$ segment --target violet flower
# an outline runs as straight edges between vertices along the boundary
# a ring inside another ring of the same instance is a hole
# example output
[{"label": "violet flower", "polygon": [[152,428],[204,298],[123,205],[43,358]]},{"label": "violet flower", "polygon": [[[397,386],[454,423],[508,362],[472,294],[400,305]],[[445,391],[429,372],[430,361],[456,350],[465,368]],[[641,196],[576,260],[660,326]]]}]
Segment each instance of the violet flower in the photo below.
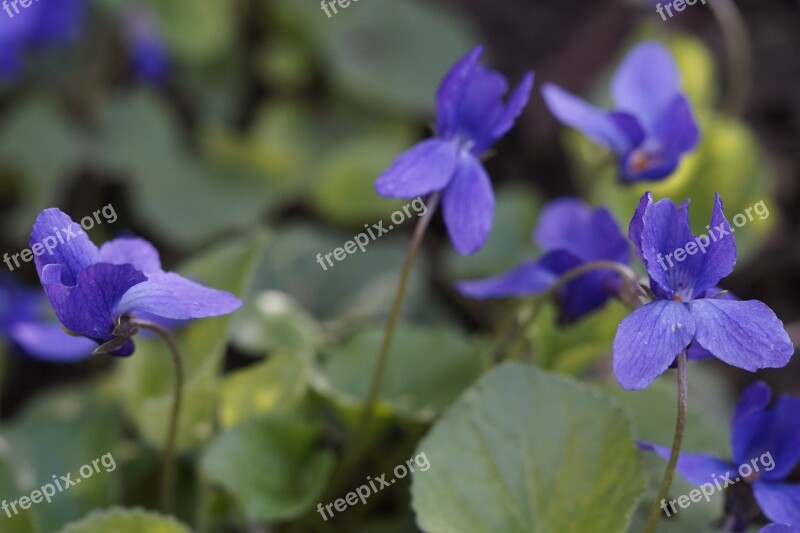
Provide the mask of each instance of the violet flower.
[{"label": "violet flower", "polygon": [[[793,354],[794,348],[781,322],[767,305],[757,300],[744,301],[709,296],[709,290],[717,286],[718,282],[732,272],[736,259],[736,244],[730,226],[724,215],[721,198],[716,194],[708,237],[695,237],[691,232],[688,219],[688,200],[677,207],[669,198],[654,202],[649,191],[641,199],[629,228],[629,236],[646,267],[650,278],[650,287],[656,299],[636,309],[619,324],[614,343],[614,374],[625,389],[641,389],[648,386],[673,363],[678,355],[695,342],[717,358],[729,364],[749,371],[786,366]],[[676,250],[684,250],[682,254],[676,256]]]},{"label": "violet flower", "polygon": [[595,142],[612,150],[618,156],[622,182],[635,182],[645,180],[662,180],[674,172],[683,156],[698,144],[699,130],[688,99],[681,90],[680,73],[668,50],[661,43],[645,42],[634,48],[626,57],[614,76],[611,87],[615,109],[610,111],[600,109],[552,84],[545,85],[542,91],[546,104],[559,121],[580,131]]},{"label": "violet flower", "polygon": [[124,12],[123,19],[126,45],[133,70],[140,79],[156,85],[163,83],[169,74],[170,70],[170,57],[166,44],[158,26],[157,21],[151,12],[143,6],[134,6]]},{"label": "violet flower", "polygon": [[41,212],[37,218],[31,234],[30,246],[51,239],[50,243],[67,233],[71,238],[58,243],[52,250],[52,254],[44,253],[35,257],[36,268],[48,299],[60,322],[72,333],[86,337],[101,345],[99,353],[125,356],[133,353],[134,345],[129,337],[132,331],[128,326],[130,319],[143,315],[172,320],[183,320],[228,314],[240,307],[241,302],[230,293],[208,288],[173,273],[162,271],[158,251],[148,242],[139,238],[120,238],[108,242],[98,249],[78,225],[59,209],[51,208]]},{"label": "violet flower", "polygon": [[[490,278],[456,283],[458,290],[466,296],[481,299],[537,295],[545,292],[557,282],[558,278],[568,271],[592,261],[607,260],[627,265],[631,261],[628,244],[610,212],[604,208],[593,209],[580,200],[572,197],[552,201],[542,211],[533,238],[545,254],[539,259],[528,261],[504,274]],[[568,283],[557,294],[562,310],[562,320],[572,321],[604,305],[608,299],[616,294],[620,287],[620,274],[609,270],[596,270],[585,274]]]},{"label": "violet flower", "polygon": [[383,197],[411,199],[441,190],[444,220],[456,251],[462,254],[472,254],[482,247],[491,229],[494,213],[494,195],[489,178],[479,158],[497,141],[510,130],[527,103],[534,82],[533,73],[527,73],[506,104],[502,97],[508,90],[508,82],[504,76],[479,64],[482,48],[477,47],[453,66],[440,85],[437,95],[438,120],[436,126],[436,137],[419,143],[400,156],[376,181],[376,191]]},{"label": "violet flower", "polygon": [[[764,382],[755,382],[744,391],[734,412],[731,438],[732,460],[725,460],[710,455],[681,452],[676,469],[689,483],[699,486],[706,484],[713,486],[717,480],[724,487],[744,481],[749,487],[762,512],[771,520],[779,524],[800,524],[800,484],[787,483],[786,479],[800,462],[800,398],[782,395],[770,406],[772,391]],[[736,520],[735,531],[744,531],[752,514],[750,509],[741,509],[735,504],[727,511]],[[639,441],[640,448],[656,453],[667,461],[671,452],[669,448]],[[774,527],[770,532],[791,531],[796,530]]]},{"label": "violet flower", "polygon": [[26,8],[19,3],[7,2],[2,7],[3,11],[0,15],[0,79],[15,80],[22,72],[22,59],[27,50],[34,48],[58,46],[76,41],[80,36],[83,29],[88,7],[86,0],[43,0],[34,2]]}]

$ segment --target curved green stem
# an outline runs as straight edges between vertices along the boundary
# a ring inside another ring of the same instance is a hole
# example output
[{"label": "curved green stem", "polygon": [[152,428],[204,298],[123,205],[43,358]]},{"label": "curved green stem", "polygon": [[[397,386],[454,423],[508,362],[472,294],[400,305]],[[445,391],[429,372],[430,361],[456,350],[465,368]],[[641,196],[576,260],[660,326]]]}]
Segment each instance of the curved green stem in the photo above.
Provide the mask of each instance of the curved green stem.
[{"label": "curved green stem", "polygon": [[[431,194],[427,202],[427,212],[419,221],[415,229],[402,270],[395,297],[385,331],[378,357],[377,363],[363,409],[359,426],[364,431],[371,421],[387,366],[390,349],[396,332],[396,328],[401,314],[402,305],[413,265],[420,246],[439,201],[441,192]],[[356,436],[360,435],[358,430]]]},{"label": "curved green stem", "polygon": [[753,64],[752,59],[752,47],[743,17],[732,0],[716,0],[707,2],[720,27],[728,57],[729,83],[723,109],[731,115],[737,115],[742,112],[749,96],[752,79]]},{"label": "curved green stem", "polygon": [[655,533],[662,515],[662,510],[660,503],[667,498],[677,464],[682,443],[686,420],[688,399],[687,370],[687,354],[685,350],[677,357],[678,383],[678,412],[674,437],[670,457],[658,495],[654,503],[646,529],[646,533]]},{"label": "curved green stem", "polygon": [[375,408],[386,371],[390,351],[401,313],[402,305],[414,262],[424,236],[439,202],[441,192],[435,192],[429,196],[426,202],[427,210],[416,226],[402,269],[395,296],[378,355],[377,361],[358,424],[354,433],[353,443],[339,466],[337,476],[341,477],[345,473],[359,461],[368,440],[366,436],[374,414]]},{"label": "curved green stem", "polygon": [[137,319],[131,319],[130,323],[134,326],[152,331],[160,336],[168,345],[174,368],[174,387],[173,402],[164,452],[161,491],[161,502],[162,510],[167,513],[172,513],[174,508],[175,484],[175,450],[177,431],[179,423],[184,377],[182,358],[176,342],[171,333],[160,325],[150,321]]},{"label": "curved green stem", "polygon": [[638,275],[630,268],[626,265],[614,261],[604,260],[599,260],[590,262],[572,269],[563,274],[542,296],[548,296],[556,293],[569,283],[582,276],[590,272],[597,270],[611,270],[615,271],[628,280],[633,283],[638,283],[639,279]]}]

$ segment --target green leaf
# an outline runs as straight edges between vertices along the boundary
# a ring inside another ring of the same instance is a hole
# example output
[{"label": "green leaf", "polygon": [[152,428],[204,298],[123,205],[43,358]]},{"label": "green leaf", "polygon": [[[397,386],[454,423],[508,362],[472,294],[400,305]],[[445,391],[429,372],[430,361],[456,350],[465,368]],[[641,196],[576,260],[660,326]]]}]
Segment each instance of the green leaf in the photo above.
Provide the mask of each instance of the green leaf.
[{"label": "green leaf", "polygon": [[356,4],[327,21],[324,31],[317,32],[319,52],[334,84],[354,101],[370,104],[382,111],[427,115],[433,111],[434,96],[439,83],[454,62],[474,46],[475,40],[463,20],[455,13],[440,10],[430,4],[414,0],[373,0]]},{"label": "green leaf", "polygon": [[160,30],[165,36],[171,53],[188,62],[203,62],[216,59],[229,50],[233,42],[235,4],[226,0],[196,0],[190,3],[167,0],[149,0],[149,4],[154,10],[160,23]]},{"label": "green leaf", "polygon": [[58,533],[190,533],[190,529],[171,517],[142,509],[128,509],[116,507],[107,510],[99,511],[90,514],[82,520],[68,525],[62,529]]},{"label": "green leaf", "polygon": [[[30,496],[31,492],[53,482],[52,477],[70,474],[73,481],[80,479],[80,484],[54,494],[50,503],[43,501],[20,513],[21,518],[9,522],[21,531],[27,531],[22,522],[29,519],[35,531],[54,531],[68,522],[79,518],[93,509],[113,504],[120,495],[121,473],[118,469],[118,446],[121,435],[121,415],[102,391],[82,386],[54,389],[32,400],[16,417],[4,426],[0,435],[0,463],[4,472],[0,477],[5,479],[0,485],[4,490],[3,497],[11,501],[23,496]],[[92,475],[85,478],[80,474],[81,468],[100,459]],[[2,516],[3,531],[6,531],[6,516]],[[110,458],[103,458],[110,453]]]},{"label": "green leaf", "polygon": [[431,466],[427,472],[412,477],[412,503],[421,529],[428,532],[570,532],[600,531],[607,533],[624,531],[643,488],[643,473],[627,419],[622,409],[608,397],[579,383],[517,363],[508,363],[492,370],[464,394],[436,423],[417,448],[426,454]]},{"label": "green leaf", "polygon": [[125,178],[123,183],[131,189],[131,208],[137,221],[153,233],[180,250],[197,246],[228,232],[245,230],[256,223],[272,201],[264,184],[240,168],[221,160],[193,156],[184,146],[172,113],[154,94],[142,91],[119,96],[111,100],[103,111],[96,150],[100,161],[112,170],[114,176]]},{"label": "green leaf", "polygon": [[233,495],[250,520],[265,521],[287,520],[298,516],[318,502],[332,471],[335,462],[331,452],[317,450],[315,446],[320,436],[319,426],[288,416],[271,416],[260,420],[251,421],[220,434],[210,445],[202,461],[201,467],[209,477]]},{"label": "green leaf", "polygon": [[[480,375],[482,368],[481,355],[485,344],[470,339],[451,328],[401,325],[398,329],[390,354],[380,397],[379,407],[408,418],[423,420],[430,420],[446,407]],[[367,329],[355,334],[342,344],[331,349],[319,370],[320,374],[314,382],[318,390],[346,407],[360,406],[366,397],[383,335],[383,326]]]},{"label": "green leaf", "polygon": [[63,195],[68,185],[69,172],[76,163],[84,144],[80,133],[71,126],[52,103],[38,100],[27,100],[13,108],[5,119],[0,130],[0,158],[5,166],[19,174],[18,186],[20,190],[19,205],[13,212],[8,231],[18,238],[27,240],[29,229],[36,214],[43,209],[55,205]]},{"label": "green leaf", "polygon": [[327,157],[320,162],[319,180],[312,192],[312,202],[316,210],[328,219],[340,225],[347,225],[360,228],[365,222],[389,218],[393,210],[400,208],[406,202],[400,201],[389,201],[377,195],[374,184],[377,177],[392,164],[395,158],[410,146],[411,137],[408,131],[399,131],[394,135],[371,136],[342,143]]},{"label": "green leaf", "polygon": [[[329,254],[355,237],[353,233],[335,232],[323,227],[296,225],[280,229],[271,243],[257,274],[254,290],[278,290],[292,295],[300,304],[321,320],[335,320],[348,323],[362,321],[385,315],[393,299],[397,281],[406,253],[408,238],[395,230],[396,235],[385,235],[369,244],[364,254],[358,251],[341,262],[334,261],[334,267],[325,264],[326,270],[318,263],[318,254]],[[409,283],[404,310],[407,316],[432,312],[432,307],[424,284],[426,268],[424,257],[418,257]]]},{"label": "green leaf", "polygon": [[278,353],[268,360],[227,375],[223,380],[220,388],[219,419],[221,426],[226,428],[238,425],[245,421],[273,412],[287,412],[297,406],[307,393],[310,374],[310,364],[299,357],[285,353]]},{"label": "green leaf", "polygon": [[[178,448],[185,448],[208,439],[212,430],[220,369],[227,343],[228,331],[232,318],[228,316],[198,320],[176,333],[176,339],[183,356],[186,379],[178,437]],[[147,339],[140,336],[136,339],[136,351],[135,356],[120,362],[116,370],[125,406],[145,440],[157,446],[163,445],[172,404],[173,370],[169,352],[160,339]],[[179,272],[210,287],[231,292],[241,298],[249,284],[256,264],[261,258],[266,242],[265,234],[257,233],[219,247],[197,258]]]},{"label": "green leaf", "polygon": [[281,351],[306,356],[314,354],[323,341],[323,333],[320,324],[290,296],[282,292],[267,290],[253,295],[235,317],[232,328],[233,343],[240,349],[254,356],[263,356],[268,352]]},{"label": "green leaf", "polygon": [[578,374],[591,364],[610,355],[613,342],[620,321],[630,313],[630,309],[617,300],[611,300],[601,309],[569,325],[559,325],[557,321],[559,312],[557,305],[550,301],[542,303],[543,307],[536,318],[534,332],[536,356],[542,361],[542,366],[570,374]]}]

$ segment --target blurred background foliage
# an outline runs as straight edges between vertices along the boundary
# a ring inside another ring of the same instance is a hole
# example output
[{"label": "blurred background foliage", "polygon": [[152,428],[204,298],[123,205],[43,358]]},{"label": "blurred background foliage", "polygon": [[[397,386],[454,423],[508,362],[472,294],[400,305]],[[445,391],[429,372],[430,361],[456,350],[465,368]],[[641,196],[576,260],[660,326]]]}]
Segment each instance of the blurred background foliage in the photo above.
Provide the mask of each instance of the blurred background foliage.
[{"label": "blurred background foliage", "polygon": [[[639,530],[649,500],[635,510],[648,476],[652,494],[663,465],[638,459],[630,442],[635,437],[665,443],[671,439],[675,399],[670,380],[642,393],[625,393],[608,381],[610,344],[624,309],[616,303],[574,325],[562,326],[551,304],[532,312],[529,302],[473,302],[456,295],[453,280],[493,275],[539,253],[530,239],[540,208],[551,197],[572,194],[609,207],[625,228],[643,191],[680,200],[690,197],[695,232],[705,231],[714,191],[721,192],[729,217],[764,199],[772,214],[736,234],[740,264],[726,289],[767,302],[800,335],[798,280],[800,84],[796,3],[741,1],[757,58],[751,98],[742,117],[719,111],[728,65],[721,37],[708,10],[698,6],[665,24],[643,3],[500,0],[362,0],[328,19],[314,0],[94,0],[74,43],[27,48],[22,74],[0,83],[0,242],[5,253],[22,250],[37,212],[56,205],[77,219],[111,202],[120,218],[89,232],[95,243],[130,232],[155,242],[167,267],[243,297],[246,305],[233,316],[196,322],[178,331],[187,366],[186,400],[179,435],[181,469],[178,521],[141,509],[152,508],[170,401],[171,367],[162,344],[142,338],[130,360],[93,359],[79,365],[52,365],[30,360],[9,344],[4,360],[0,436],[0,498],[13,499],[110,451],[120,466],[10,520],[0,514],[0,530],[15,532],[254,531],[263,523],[288,531],[527,531],[576,531],[601,522],[608,531]],[[432,470],[405,480],[325,524],[315,513],[363,400],[413,222],[406,224],[324,272],[315,260],[403,205],[375,195],[373,181],[394,157],[431,130],[436,86],[453,61],[480,41],[487,44],[490,63],[516,81],[525,69],[537,70],[537,84],[552,80],[599,103],[609,99],[602,89],[625,51],[645,37],[664,41],[675,54],[702,127],[702,144],[675,175],[661,183],[621,188],[607,153],[554,122],[535,89],[530,106],[487,164],[495,185],[498,213],[485,249],[470,258],[454,254],[437,219],[413,275],[379,408],[373,452],[345,484],[351,488],[424,450]],[[750,377],[709,362],[696,365],[686,449],[725,454],[731,397]],[[126,54],[126,13],[133,8],[146,10],[165,46],[169,72],[157,81],[141,76]],[[583,499],[581,514],[554,505],[535,508],[523,497],[526,483],[545,492],[556,477],[572,481],[560,490],[581,493],[584,482],[614,490],[609,497]],[[720,516],[720,506],[695,506],[663,530],[700,532]],[[763,372],[785,392],[798,392],[798,364],[785,373]],[[496,465],[511,492],[499,501],[488,465]],[[566,458],[569,470],[557,470],[561,450],[584,439],[589,443]],[[19,284],[37,283],[32,263],[14,273]],[[503,357],[534,361],[547,372],[520,362],[492,366]],[[527,479],[523,461],[532,461],[538,477]],[[503,324],[510,325],[515,343],[505,343]]]}]

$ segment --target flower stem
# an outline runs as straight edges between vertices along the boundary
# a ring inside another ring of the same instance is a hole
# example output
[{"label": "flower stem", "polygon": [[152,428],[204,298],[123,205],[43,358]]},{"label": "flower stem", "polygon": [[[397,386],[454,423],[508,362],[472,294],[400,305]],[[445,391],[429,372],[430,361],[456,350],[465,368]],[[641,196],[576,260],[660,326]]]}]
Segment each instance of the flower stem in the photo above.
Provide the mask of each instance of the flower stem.
[{"label": "flower stem", "polygon": [[752,47],[742,15],[732,0],[716,0],[708,4],[720,27],[728,57],[728,65],[729,75],[728,88],[723,109],[731,115],[737,115],[741,113],[747,101],[749,95],[753,69],[752,56]]},{"label": "flower stem", "polygon": [[401,313],[403,301],[414,262],[420,246],[438,204],[441,192],[435,192],[428,197],[426,202],[427,211],[417,224],[403,265],[394,300],[385,330],[376,365],[371,381],[358,424],[354,433],[353,444],[341,464],[340,471],[346,472],[359,459],[365,438],[371,423],[385,373],[387,368],[389,355],[396,329]]},{"label": "flower stem", "polygon": [[161,490],[161,505],[163,512],[172,513],[174,508],[175,484],[175,449],[177,432],[179,421],[184,380],[184,372],[181,354],[174,338],[170,332],[158,324],[150,321],[138,319],[132,319],[131,324],[143,329],[149,330],[159,335],[168,345],[174,368],[174,385],[173,402],[164,451]]},{"label": "flower stem", "polygon": [[646,529],[646,533],[655,533],[662,515],[660,502],[667,498],[677,464],[682,443],[685,426],[688,400],[687,385],[687,354],[685,350],[677,357],[678,383],[678,411],[675,432],[670,457],[658,495],[654,503]]}]

